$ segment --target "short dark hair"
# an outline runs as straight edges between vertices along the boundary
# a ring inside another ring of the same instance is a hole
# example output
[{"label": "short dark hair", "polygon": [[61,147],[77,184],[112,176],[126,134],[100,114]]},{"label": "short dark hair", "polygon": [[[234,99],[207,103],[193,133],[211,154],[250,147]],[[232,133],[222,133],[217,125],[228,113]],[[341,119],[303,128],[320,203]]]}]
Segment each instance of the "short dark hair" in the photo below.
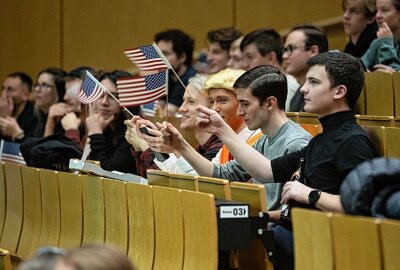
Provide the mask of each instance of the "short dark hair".
[{"label": "short dark hair", "polygon": [[86,75],[86,71],[89,71],[93,76],[94,70],[94,69],[88,66],[82,66],[75,68],[71,70],[68,74],[68,77],[76,79],[83,79]]},{"label": "short dark hair", "polygon": [[305,37],[306,37],[305,44],[307,47],[311,47],[313,45],[317,45],[319,49],[319,53],[327,52],[328,50],[328,42],[327,35],[324,29],[320,27],[310,24],[297,24],[288,32],[290,33],[296,31],[300,31],[304,33]]},{"label": "short dark hair", "polygon": [[263,103],[268,97],[273,96],[277,99],[278,104],[278,108],[284,110],[287,96],[287,79],[284,73],[283,73],[277,68],[272,66],[266,65],[261,65],[251,69],[247,71],[238,78],[235,83],[233,87],[237,89],[245,89],[250,88],[252,95],[256,97],[259,101],[260,105],[264,104]]},{"label": "short dark hair", "polygon": [[116,86],[117,84],[117,79],[119,78],[123,78],[132,77],[132,75],[128,72],[121,70],[114,70],[114,71],[102,73],[99,78],[99,81],[106,79],[108,79],[112,81]]},{"label": "short dark hair", "polygon": [[275,52],[278,62],[282,64],[283,44],[282,39],[278,33],[273,29],[262,28],[264,29],[259,29],[249,33],[249,34],[245,35],[240,45],[241,52],[245,47],[251,44],[255,43],[256,46],[261,55],[264,56],[270,52]]},{"label": "short dark hair", "polygon": [[179,58],[184,52],[186,56],[185,66],[190,66],[193,58],[194,42],[193,37],[192,39],[189,35],[178,29],[170,29],[165,31],[157,33],[154,38],[156,43],[157,43],[162,40],[165,41],[171,41],[172,43],[172,48],[173,50],[177,55]]},{"label": "short dark hair", "polygon": [[242,33],[232,27],[228,27],[230,28],[223,28],[215,30],[213,30],[207,33],[207,40],[209,43],[218,42],[222,49],[229,52],[232,43],[238,38],[242,35]]},{"label": "short dark hair", "polygon": [[56,88],[56,89],[58,96],[58,101],[55,102],[62,102],[64,101],[65,87],[65,78],[67,75],[67,73],[63,70],[59,68],[49,67],[51,68],[47,68],[39,72],[38,77],[42,74],[45,73],[52,75]]},{"label": "short dark hair", "polygon": [[6,77],[19,78],[21,82],[21,83],[26,85],[31,92],[32,88],[32,84],[33,84],[32,80],[30,76],[23,72],[15,72],[10,74]]},{"label": "short dark hair", "polygon": [[364,84],[365,79],[363,66],[360,60],[356,58],[349,54],[336,52],[327,52],[320,54],[316,55],[310,58],[307,63],[308,67],[311,67],[315,65],[320,65],[325,67],[326,72],[327,72],[331,87],[342,85],[346,86],[347,90],[346,97],[346,101],[350,108],[354,109],[356,103],[359,97]]}]

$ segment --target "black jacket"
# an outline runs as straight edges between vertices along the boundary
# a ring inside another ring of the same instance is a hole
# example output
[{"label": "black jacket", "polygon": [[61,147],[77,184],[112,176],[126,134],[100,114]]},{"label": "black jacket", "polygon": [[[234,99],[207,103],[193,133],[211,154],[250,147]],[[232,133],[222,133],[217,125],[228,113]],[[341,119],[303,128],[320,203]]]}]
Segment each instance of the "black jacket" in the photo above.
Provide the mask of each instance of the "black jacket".
[{"label": "black jacket", "polygon": [[362,163],[349,173],[342,184],[340,192],[342,204],[346,213],[360,215],[372,216],[381,218],[385,217],[389,218],[400,219],[400,159],[396,159],[376,158]]}]

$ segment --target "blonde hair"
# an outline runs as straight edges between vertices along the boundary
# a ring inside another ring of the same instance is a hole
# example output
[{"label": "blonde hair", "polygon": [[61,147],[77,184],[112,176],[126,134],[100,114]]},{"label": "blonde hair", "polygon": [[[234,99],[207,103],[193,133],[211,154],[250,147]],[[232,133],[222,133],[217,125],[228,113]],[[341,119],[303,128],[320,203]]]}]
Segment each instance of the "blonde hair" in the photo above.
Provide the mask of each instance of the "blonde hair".
[{"label": "blonde hair", "polygon": [[202,74],[197,74],[193,77],[192,77],[188,80],[188,84],[190,84],[194,89],[202,94],[204,94],[205,90],[204,91],[205,85],[205,83],[208,78],[208,75]]},{"label": "blonde hair", "polygon": [[243,70],[236,70],[228,68],[223,70],[222,70],[215,74],[211,75],[210,76],[205,83],[205,90],[207,94],[210,89],[213,89],[220,88],[232,91],[236,93],[237,91],[233,86],[235,82],[245,71]]},{"label": "blonde hair", "polygon": [[231,51],[237,49],[241,50],[240,49],[240,45],[244,37],[245,36],[240,36],[240,37],[233,41],[230,48]]},{"label": "blonde hair", "polygon": [[362,10],[361,10],[367,18],[372,18],[375,16],[376,12],[376,0],[342,0],[342,6],[343,10],[345,10],[346,4],[350,2],[355,3],[359,3]]}]

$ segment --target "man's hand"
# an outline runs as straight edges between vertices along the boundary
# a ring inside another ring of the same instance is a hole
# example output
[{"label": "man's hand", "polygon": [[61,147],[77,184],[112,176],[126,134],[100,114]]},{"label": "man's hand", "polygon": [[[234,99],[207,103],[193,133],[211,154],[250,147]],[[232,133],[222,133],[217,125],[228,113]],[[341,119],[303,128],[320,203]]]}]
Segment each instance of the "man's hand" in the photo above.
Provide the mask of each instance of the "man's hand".
[{"label": "man's hand", "polygon": [[94,113],[94,114],[88,117],[86,121],[86,123],[88,130],[88,134],[89,136],[95,134],[102,134],[103,132],[110,124],[114,119],[115,117],[114,115],[108,118],[109,119],[105,119],[98,113]]},{"label": "man's hand", "polygon": [[286,182],[283,188],[282,195],[281,204],[286,204],[291,200],[304,204],[308,204],[308,196],[309,194],[313,189],[303,184],[298,181],[290,181]]},{"label": "man's hand", "polygon": [[198,112],[196,119],[196,125],[200,128],[209,133],[214,134],[218,136],[218,135],[221,131],[227,124],[217,112],[204,106],[200,105],[197,106],[196,109]]},{"label": "man's hand", "polygon": [[145,140],[139,137],[139,136],[135,123],[137,119],[132,121],[133,117],[131,120],[125,120],[124,123],[127,127],[126,133],[125,134],[125,138],[127,142],[131,144],[135,150],[136,151],[143,151],[148,150],[149,146]]},{"label": "man's hand", "polygon": [[7,118],[5,117],[11,116],[14,108],[14,103],[13,105],[12,97],[8,95],[6,90],[4,90],[1,95],[0,98],[0,117]]},{"label": "man's hand", "polygon": [[22,133],[23,133],[23,131],[20,127],[17,121],[12,117],[9,116],[5,118],[1,117],[0,118],[0,130],[2,135],[6,137],[9,137],[14,138]]}]

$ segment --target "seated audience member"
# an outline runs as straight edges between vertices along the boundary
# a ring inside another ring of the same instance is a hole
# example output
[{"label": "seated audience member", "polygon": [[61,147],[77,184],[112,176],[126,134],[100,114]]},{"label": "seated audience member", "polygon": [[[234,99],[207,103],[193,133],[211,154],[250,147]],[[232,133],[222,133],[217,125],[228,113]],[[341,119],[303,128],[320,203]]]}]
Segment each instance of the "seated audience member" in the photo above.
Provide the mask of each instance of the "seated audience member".
[{"label": "seated audience member", "polygon": [[[154,39],[157,45],[165,56],[185,86],[187,85],[189,78],[193,77],[196,73],[196,72],[192,66],[192,61],[194,46],[194,40],[189,35],[178,29],[171,29],[156,34]],[[175,114],[183,102],[183,96],[185,89],[178,80],[171,70],[170,70],[168,81],[168,102],[167,113],[172,116]],[[160,108],[160,111],[164,111],[165,100],[160,100],[159,104]]]},{"label": "seated audience member", "polygon": [[[110,94],[104,91],[102,95],[92,105],[96,106],[97,111],[88,117],[86,121],[91,152],[90,151],[89,159],[100,161],[100,164],[103,169],[110,171],[114,170],[126,173],[131,173],[136,174],[136,167],[130,149],[130,144],[126,141],[124,136],[126,129],[124,122],[124,116],[117,100],[110,96]],[[115,71],[104,73],[100,78],[100,83],[104,85],[113,96],[118,99],[116,83],[118,78],[132,77],[130,74],[124,71],[115,70]],[[139,107],[134,107],[129,110],[135,115],[139,115]]]},{"label": "seated audience member", "polygon": [[345,34],[348,36],[349,40],[344,50],[345,53],[348,53],[360,59],[368,49],[372,41],[377,37],[376,33],[378,29],[377,24],[375,20],[375,0],[342,0],[342,7],[344,12],[342,20]]},{"label": "seated audience member", "polygon": [[[300,150],[271,160],[245,144],[235,136],[214,111],[199,106],[201,113],[197,120],[197,124],[207,130],[218,135],[229,148],[243,168],[253,174],[255,178],[267,183],[272,182],[286,182],[283,188],[282,203],[287,203],[291,200],[307,207],[326,211],[343,212],[343,208],[340,200],[339,191],[341,184],[348,173],[360,163],[378,156],[377,152],[366,133],[356,122],[353,110],[364,83],[364,73],[362,65],[359,60],[348,54],[331,52],[316,55],[308,60],[309,69],[306,76],[306,81],[301,89],[305,99],[305,108],[307,112],[319,114],[323,132],[312,139],[308,145]],[[275,245],[276,245],[274,269],[293,269],[293,244],[292,231],[278,224],[274,229]],[[299,162],[300,158],[304,158],[305,162],[300,181],[289,181]],[[272,220],[280,221],[279,211],[269,213]]]},{"label": "seated audience member", "polygon": [[229,60],[227,64],[228,67],[234,69],[242,69],[242,65],[243,57],[242,51],[240,49],[240,44],[243,39],[244,36],[241,36],[232,42],[229,52]]},{"label": "seated audience member", "polygon": [[[323,52],[328,51],[328,41],[326,33],[322,28],[308,24],[300,24],[295,26],[290,30],[285,42],[283,57],[286,68],[286,72],[294,77],[300,85],[304,84],[306,80],[306,76],[308,69],[307,62],[309,58]],[[287,111],[297,112],[304,111],[304,97],[300,90],[302,86],[297,88],[290,101],[290,105],[287,101],[286,107]]]},{"label": "seated audience member", "polygon": [[54,134],[62,134],[74,141],[77,145],[84,146],[85,144],[85,124],[87,113],[87,106],[79,102],[77,92],[74,93],[73,88],[76,88],[82,82],[82,78],[86,75],[86,70],[91,70],[91,68],[85,67],[81,67],[73,70],[65,76],[65,87],[66,89],[64,97],[64,102],[60,102],[52,105],[49,110],[48,118],[46,124],[44,137]]},{"label": "seated audience member", "polygon": [[376,14],[375,18],[379,26],[379,29],[377,33],[377,39],[372,42],[367,52],[363,55],[361,59],[366,69],[372,71],[394,72],[400,70],[400,52],[399,48],[400,32],[400,0],[376,0]]},{"label": "seated audience member", "polygon": [[[269,158],[275,158],[301,149],[308,144],[311,137],[308,133],[297,124],[287,118],[284,111],[284,106],[287,94],[287,83],[285,75],[276,68],[271,66],[262,65],[249,70],[237,79],[233,87],[237,89],[237,97],[239,104],[237,111],[238,116],[242,117],[250,130],[254,130],[261,129],[263,134],[259,140],[254,144],[253,148],[257,151]],[[171,124],[164,125],[164,135],[165,143],[179,150],[182,155],[193,167],[199,175],[212,177],[223,178],[233,181],[245,181],[250,180],[252,176],[258,178],[249,170],[245,170],[241,163],[237,160],[232,160],[223,165],[219,165],[213,164],[196,153]],[[269,210],[276,210],[280,208],[280,195],[282,191],[282,185],[276,184],[268,184],[266,189],[267,193],[267,204]],[[231,135],[240,140],[242,144],[246,144],[227,123],[223,115],[219,115],[217,119],[225,121],[223,126],[228,128]],[[214,130],[206,129],[213,134],[218,135]],[[217,115],[216,111],[212,115]],[[233,155],[236,159],[236,154]]]},{"label": "seated audience member", "polygon": [[13,140],[20,142],[25,138],[33,136],[34,126],[35,120],[33,111],[34,105],[29,100],[32,88],[32,80],[26,73],[19,72],[9,74],[3,83],[2,92],[0,99],[0,127],[1,137],[9,140]]},{"label": "seated audience member", "polygon": [[[262,133],[257,130],[249,130],[246,125],[243,118],[236,114],[239,104],[236,94],[236,90],[233,86],[236,79],[242,75],[244,71],[238,70],[226,69],[210,76],[205,83],[204,87],[210,103],[211,108],[219,113],[226,123],[237,133],[239,137],[250,145],[253,145],[260,137]],[[222,147],[211,161],[214,164],[224,164],[233,159],[233,157],[225,146]],[[189,163],[184,159],[180,157],[179,162],[180,173],[191,174],[195,175],[197,174]],[[148,138],[149,143],[146,147],[150,146],[155,147],[159,146],[161,132],[157,138]],[[160,152],[175,152],[180,153],[174,149],[163,145],[163,149],[156,149]],[[141,125],[143,122],[138,121],[137,125]],[[166,163],[171,164],[171,159]],[[163,168],[166,166],[159,166]]]},{"label": "seated audience member", "polygon": [[110,245],[92,244],[86,244],[74,249],[70,251],[58,261],[53,270],[133,270],[135,269],[132,263],[126,255],[122,251],[115,247]]},{"label": "seated audience member", "polygon": [[56,264],[65,254],[65,250],[59,248],[51,247],[44,247],[39,249],[38,249],[34,255],[23,262],[19,265],[18,270],[54,270],[54,268]]},{"label": "seated audience member", "polygon": [[208,62],[207,74],[214,74],[228,67],[228,63],[230,59],[229,53],[231,48],[231,44],[242,35],[238,30],[232,28],[223,28],[211,31],[207,33],[207,64]]},{"label": "seated audience member", "polygon": [[[206,82],[205,87],[210,103],[212,109],[215,110],[243,141],[246,141],[249,145],[253,145],[262,135],[259,129],[251,130],[246,125],[244,118],[237,114],[238,109],[240,104],[237,98],[237,90],[234,86],[235,81],[245,72],[242,70],[225,69],[211,76]],[[233,157],[230,153],[227,147],[223,145],[217,156],[212,161],[213,164],[224,164],[233,159]]]},{"label": "seated audience member", "polygon": [[58,102],[62,102],[65,94],[65,83],[64,79],[67,74],[66,72],[60,69],[56,68],[48,68],[41,71],[38,76],[37,81],[34,87],[34,109],[37,120],[34,133],[34,137],[43,137],[45,133],[45,129],[50,108],[54,104]]},{"label": "seated audience member", "polygon": [[[270,65],[280,69],[283,73],[284,69],[282,63],[283,46],[281,37],[275,30],[271,29],[258,29],[246,35],[243,39],[240,45],[241,50],[243,54],[242,67],[243,69],[248,70],[255,67],[259,65]],[[293,76],[289,75],[287,77],[288,90],[287,91],[288,97],[287,95],[288,104],[299,86],[299,84]]]},{"label": "seated audience member", "polygon": [[[190,79],[184,95],[184,101],[178,110],[182,114],[180,128],[183,130],[193,130],[196,139],[199,143],[195,150],[209,160],[213,159],[221,147],[222,144],[217,137],[203,131],[195,125],[196,115],[195,107],[199,104],[204,106],[208,106],[209,102],[207,97],[204,93],[204,86],[207,76],[198,74]],[[147,177],[146,171],[150,168],[156,169],[160,168],[175,173],[190,173],[190,168],[188,168],[186,161],[181,157],[180,153],[170,148],[166,152],[175,153],[164,162],[155,162],[155,154],[150,148],[148,143],[139,136],[135,123],[139,121],[139,117],[135,117],[130,121],[125,121],[127,126],[126,139],[133,147],[132,154],[136,161],[136,166],[138,169],[138,174],[143,177]],[[151,126],[150,133],[155,135],[159,135],[156,127],[149,121],[145,121],[146,125]]]}]

